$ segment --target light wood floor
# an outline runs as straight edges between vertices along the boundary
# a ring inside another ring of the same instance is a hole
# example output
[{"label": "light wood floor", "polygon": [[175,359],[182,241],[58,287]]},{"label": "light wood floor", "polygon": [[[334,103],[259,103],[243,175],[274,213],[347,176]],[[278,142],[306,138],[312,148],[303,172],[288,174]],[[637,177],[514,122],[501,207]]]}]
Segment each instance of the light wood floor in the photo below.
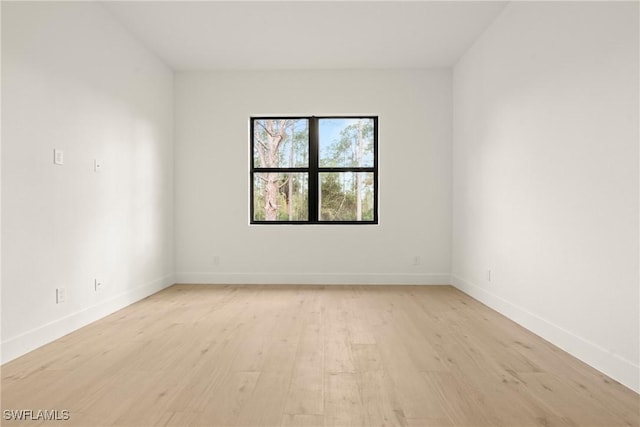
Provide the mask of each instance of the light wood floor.
[{"label": "light wood floor", "polygon": [[232,286],[176,285],[2,366],[2,409],[70,410],[70,420],[45,423],[3,421],[2,425],[109,426],[345,426],[495,426],[513,427],[536,426],[638,426],[640,422],[640,397],[636,394],[451,287],[373,286]]}]

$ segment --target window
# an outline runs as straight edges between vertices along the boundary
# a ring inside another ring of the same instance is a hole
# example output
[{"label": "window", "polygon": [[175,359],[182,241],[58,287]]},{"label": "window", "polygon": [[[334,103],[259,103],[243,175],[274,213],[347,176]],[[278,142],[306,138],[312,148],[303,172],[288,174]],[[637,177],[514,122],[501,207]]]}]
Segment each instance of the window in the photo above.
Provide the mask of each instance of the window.
[{"label": "window", "polygon": [[250,168],[250,223],[257,224],[378,224],[378,165],[377,150],[378,118],[371,116],[363,117],[255,117],[250,120],[251,163]]}]

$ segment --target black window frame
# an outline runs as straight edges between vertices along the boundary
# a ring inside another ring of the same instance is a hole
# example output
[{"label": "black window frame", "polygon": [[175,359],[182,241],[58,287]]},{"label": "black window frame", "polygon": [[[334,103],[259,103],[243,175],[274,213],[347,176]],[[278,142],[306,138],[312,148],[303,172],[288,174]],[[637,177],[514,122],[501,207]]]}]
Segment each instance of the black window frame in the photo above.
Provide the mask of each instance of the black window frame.
[{"label": "black window frame", "polygon": [[[345,225],[377,225],[379,220],[378,181],[379,174],[378,161],[378,115],[338,115],[334,116],[250,116],[249,170],[250,206],[249,213],[250,224],[255,225]],[[319,167],[319,130],[318,121],[324,119],[373,119],[373,167]],[[318,199],[320,180],[320,174],[329,172],[366,172],[373,173],[373,220],[342,220],[338,221],[320,220],[318,211],[319,203]],[[281,220],[274,221],[268,220],[254,220],[254,174],[265,172],[294,173],[308,173],[308,219],[299,221]],[[298,119],[308,120],[309,142],[308,163],[307,167],[281,167],[273,168],[255,167],[254,160],[255,147],[254,135],[254,126],[256,121],[263,120],[300,120]]]}]

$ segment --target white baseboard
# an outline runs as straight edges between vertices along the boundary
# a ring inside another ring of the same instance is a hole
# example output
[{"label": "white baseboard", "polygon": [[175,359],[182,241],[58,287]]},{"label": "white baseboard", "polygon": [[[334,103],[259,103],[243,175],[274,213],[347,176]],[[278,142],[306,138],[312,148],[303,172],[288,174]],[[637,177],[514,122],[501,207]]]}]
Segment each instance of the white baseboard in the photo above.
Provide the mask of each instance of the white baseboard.
[{"label": "white baseboard", "polygon": [[38,327],[2,342],[1,353],[1,360],[3,364],[57,339],[129,305],[174,284],[174,275],[168,275],[131,290],[124,292],[109,299]]},{"label": "white baseboard", "polygon": [[309,273],[292,274],[286,273],[184,273],[176,273],[176,283],[211,284],[289,284],[350,285],[359,284],[382,285],[441,285],[450,283],[450,276],[446,274],[344,274]]},{"label": "white baseboard", "polygon": [[495,310],[558,347],[636,392],[640,394],[640,366],[610,351],[559,326],[554,324],[527,310],[485,290],[478,286],[456,276],[452,274],[451,279],[452,285],[477,300]]}]

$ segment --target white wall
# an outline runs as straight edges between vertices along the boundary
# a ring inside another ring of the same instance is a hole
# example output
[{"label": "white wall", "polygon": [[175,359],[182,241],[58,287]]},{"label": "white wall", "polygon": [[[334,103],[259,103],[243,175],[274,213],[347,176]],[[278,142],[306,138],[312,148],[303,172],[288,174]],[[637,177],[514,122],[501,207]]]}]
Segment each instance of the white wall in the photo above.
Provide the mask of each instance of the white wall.
[{"label": "white wall", "polygon": [[[452,280],[458,287],[631,388],[639,391],[639,240],[638,3],[546,2],[513,2],[454,68],[453,231]],[[486,269],[492,269],[491,281],[487,280]]]},{"label": "white wall", "polygon": [[[7,361],[149,294],[173,282],[173,73],[142,47],[98,4],[78,2],[2,2],[2,265],[2,361]],[[64,166],[53,166],[53,148],[64,150]],[[66,302],[56,306],[55,291],[58,286],[66,288]],[[108,286],[102,292],[94,292],[94,276],[103,279]],[[93,158],[102,159],[103,172],[93,173]]]},{"label": "white wall", "polygon": [[[448,283],[450,266],[451,82],[450,70],[415,70],[411,71],[277,71],[182,72],[176,75],[176,270],[179,282],[239,283]],[[379,115],[380,224],[376,226],[323,225],[317,226],[249,225],[248,187],[249,145],[248,125],[250,115],[333,115]],[[420,256],[421,265],[412,265],[415,256]]]}]

